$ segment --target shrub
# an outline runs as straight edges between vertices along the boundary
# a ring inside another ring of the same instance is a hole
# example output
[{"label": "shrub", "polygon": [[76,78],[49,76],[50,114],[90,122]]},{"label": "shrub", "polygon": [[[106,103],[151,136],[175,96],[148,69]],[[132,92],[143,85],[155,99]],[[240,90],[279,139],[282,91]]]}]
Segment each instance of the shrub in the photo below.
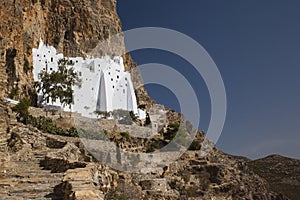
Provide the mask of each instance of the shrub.
[{"label": "shrub", "polygon": [[28,123],[42,131],[46,132],[51,134],[64,136],[71,137],[78,137],[78,133],[76,128],[73,127],[69,129],[66,129],[66,130],[56,126],[55,122],[50,118],[42,116],[36,117],[34,117],[30,115],[28,118]]},{"label": "shrub", "polygon": [[16,116],[16,117],[18,121],[26,124],[28,123],[29,113],[29,107],[31,103],[30,99],[25,98],[21,100],[17,105],[12,108],[13,111],[17,113]]},{"label": "shrub", "polygon": [[130,138],[130,134],[127,132],[121,132],[120,135],[124,138],[129,139]]},{"label": "shrub", "polygon": [[131,111],[129,113],[132,120],[132,121],[137,122],[138,118],[137,117],[134,113],[135,112]]},{"label": "shrub", "polygon": [[200,142],[196,141],[193,141],[188,149],[189,150],[195,151],[196,150],[200,150],[201,149],[201,145]]}]

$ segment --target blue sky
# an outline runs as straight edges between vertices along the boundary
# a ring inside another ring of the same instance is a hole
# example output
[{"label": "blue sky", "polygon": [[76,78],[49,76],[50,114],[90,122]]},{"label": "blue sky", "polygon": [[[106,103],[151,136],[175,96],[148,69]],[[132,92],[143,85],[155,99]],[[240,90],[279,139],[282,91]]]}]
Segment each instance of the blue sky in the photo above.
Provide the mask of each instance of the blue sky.
[{"label": "blue sky", "polygon": [[[199,0],[180,1],[176,0],[153,0],[149,1],[133,0],[118,0],[118,13],[121,18],[124,31],[134,28],[151,26],[169,28],[179,31],[193,38],[203,46],[214,60],[223,78],[226,89],[228,104],[227,116],[224,129],[217,145],[219,149],[231,154],[247,156],[251,158],[257,158],[272,154],[279,154],[296,158],[300,158],[300,52],[300,2],[296,0],[266,0],[262,1],[256,0],[249,1],[231,0],[223,1],[211,0],[207,1]],[[201,115],[200,129],[206,130],[210,119],[210,103],[209,94],[201,76],[197,76],[186,61],[173,54],[158,50],[142,50],[131,53],[138,65],[155,62],[168,65],[180,71],[192,84],[200,101]],[[157,85],[148,85],[146,87],[150,95],[158,102],[174,109],[180,110],[178,102],[172,92],[167,89]]]}]

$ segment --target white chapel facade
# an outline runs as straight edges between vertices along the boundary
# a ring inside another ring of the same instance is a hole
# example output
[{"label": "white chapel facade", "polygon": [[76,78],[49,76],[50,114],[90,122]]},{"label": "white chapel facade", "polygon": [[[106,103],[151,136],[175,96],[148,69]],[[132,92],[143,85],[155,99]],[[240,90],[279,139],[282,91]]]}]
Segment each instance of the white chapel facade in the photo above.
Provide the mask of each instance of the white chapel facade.
[{"label": "white chapel facade", "polygon": [[[147,114],[142,110],[138,109],[136,97],[131,79],[130,73],[125,71],[122,57],[116,56],[112,59],[108,56],[101,58],[89,58],[85,59],[81,57],[68,58],[68,67],[73,67],[81,80],[81,86],[73,86],[74,93],[73,100],[74,101],[71,108],[72,112],[76,112],[86,117],[96,118],[97,116],[94,111],[106,111],[108,112],[120,109],[124,110],[131,111],[141,119],[145,118]],[[57,54],[55,47],[45,45],[41,39],[38,49],[33,48],[33,72],[35,81],[40,81],[39,74],[43,71],[50,73],[58,70],[58,61],[64,58],[63,54]],[[59,101],[46,103],[46,105],[59,107],[66,111],[70,111],[68,107],[63,107]],[[40,100],[41,94],[37,94]]]}]

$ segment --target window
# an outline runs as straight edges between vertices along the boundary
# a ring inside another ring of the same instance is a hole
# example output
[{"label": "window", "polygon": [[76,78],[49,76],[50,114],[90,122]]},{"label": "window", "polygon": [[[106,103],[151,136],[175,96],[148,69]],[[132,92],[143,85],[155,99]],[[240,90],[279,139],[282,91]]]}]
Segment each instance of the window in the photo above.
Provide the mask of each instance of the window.
[{"label": "window", "polygon": [[107,73],[110,75],[110,72]]},{"label": "window", "polygon": [[54,68],[50,68],[50,71],[54,70],[52,69]]},{"label": "window", "polygon": [[119,79],[119,75],[117,75],[117,79]]},{"label": "window", "polygon": [[114,86],[111,87],[114,88]]},{"label": "window", "polygon": [[127,77],[125,77],[126,82],[127,81]]},{"label": "window", "polygon": [[53,62],[53,57],[51,57],[51,62]]},{"label": "window", "polygon": [[43,56],[46,57],[46,55]]},{"label": "window", "polygon": [[113,81],[113,78],[111,78],[111,81]]},{"label": "window", "polygon": [[92,92],[94,89],[95,88],[92,88]]},{"label": "window", "polygon": [[37,54],[37,57],[39,57],[39,54]]},{"label": "window", "polygon": [[79,76],[82,76],[82,74],[83,73],[79,72]]},{"label": "window", "polygon": [[123,89],[123,93],[125,94],[125,89]]}]

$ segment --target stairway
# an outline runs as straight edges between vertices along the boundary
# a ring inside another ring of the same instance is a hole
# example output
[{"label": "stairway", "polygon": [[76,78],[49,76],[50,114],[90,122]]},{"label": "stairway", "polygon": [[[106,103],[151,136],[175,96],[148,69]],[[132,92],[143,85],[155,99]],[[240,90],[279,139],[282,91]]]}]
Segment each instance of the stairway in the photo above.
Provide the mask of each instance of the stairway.
[{"label": "stairway", "polygon": [[[0,174],[0,199],[3,200],[42,199],[56,200],[63,199],[59,186],[62,182],[63,177],[63,173],[53,173],[49,170],[44,170],[41,164],[48,152],[57,151],[54,149],[50,149],[45,146],[34,148],[27,142],[34,140],[41,142],[42,138],[37,137],[38,133],[33,132],[25,126],[16,122],[16,120],[10,110],[4,102],[0,100]],[[22,138],[22,140],[27,140],[24,148],[17,152],[13,152],[8,148],[7,141],[11,137],[11,132],[18,133]]]},{"label": "stairway", "polygon": [[29,160],[25,161],[21,161],[16,159],[12,156],[9,162],[3,164],[0,168],[0,200],[10,200],[33,199],[49,199],[56,200],[63,199],[62,193],[59,190],[59,184],[61,184],[63,177],[63,173],[53,173],[49,170],[43,170],[43,167],[41,167],[41,162],[46,154],[50,150],[36,150],[31,152],[33,156]]}]

